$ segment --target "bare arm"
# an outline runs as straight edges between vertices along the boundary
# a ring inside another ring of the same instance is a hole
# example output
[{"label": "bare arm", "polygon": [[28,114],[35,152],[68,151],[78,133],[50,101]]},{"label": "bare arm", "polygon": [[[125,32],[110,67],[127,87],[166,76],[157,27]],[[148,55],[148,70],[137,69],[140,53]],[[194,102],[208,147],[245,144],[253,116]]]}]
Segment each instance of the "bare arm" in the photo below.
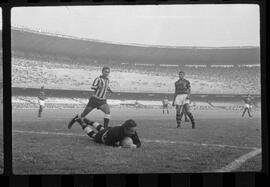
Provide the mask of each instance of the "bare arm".
[{"label": "bare arm", "polygon": [[137,134],[137,132],[135,132],[135,133],[132,137],[133,142],[136,146],[138,149],[141,145],[141,142]]},{"label": "bare arm", "polygon": [[94,81],[91,87],[91,89],[96,90],[99,88],[99,81],[100,81],[98,77],[94,80]]},{"label": "bare arm", "polygon": [[190,97],[191,89],[190,83],[191,82],[187,81],[187,88],[188,92],[187,93],[188,97]]},{"label": "bare arm", "polygon": [[112,95],[113,92],[109,86],[108,88],[108,93],[109,91]]}]

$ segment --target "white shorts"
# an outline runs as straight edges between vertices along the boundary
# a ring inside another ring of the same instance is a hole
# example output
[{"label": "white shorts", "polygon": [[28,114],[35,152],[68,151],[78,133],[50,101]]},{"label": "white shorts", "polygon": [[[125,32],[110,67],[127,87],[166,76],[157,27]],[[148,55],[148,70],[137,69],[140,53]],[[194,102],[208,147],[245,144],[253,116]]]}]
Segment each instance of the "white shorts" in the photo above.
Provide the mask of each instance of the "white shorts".
[{"label": "white shorts", "polygon": [[244,107],[250,109],[253,107],[249,104],[245,104]]},{"label": "white shorts", "polygon": [[184,103],[185,104],[191,104],[191,103],[190,99],[186,99]]},{"label": "white shorts", "polygon": [[176,96],[175,101],[175,105],[183,105],[187,103],[188,102],[190,101],[187,99],[187,94],[180,94]]},{"label": "white shorts", "polygon": [[39,100],[39,105],[44,107],[45,105],[45,101],[43,100]]}]

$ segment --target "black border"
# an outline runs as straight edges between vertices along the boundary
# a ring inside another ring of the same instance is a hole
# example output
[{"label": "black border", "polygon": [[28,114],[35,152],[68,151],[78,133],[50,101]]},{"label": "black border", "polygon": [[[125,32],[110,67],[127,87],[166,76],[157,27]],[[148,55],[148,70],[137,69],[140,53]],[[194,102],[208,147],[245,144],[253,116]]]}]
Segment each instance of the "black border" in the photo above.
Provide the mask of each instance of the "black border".
[{"label": "black border", "polygon": [[[29,186],[74,186],[78,187],[93,186],[110,186],[114,187],[131,186],[181,186],[185,187],[192,186],[218,186],[268,186],[267,178],[269,174],[268,145],[268,138],[269,130],[268,126],[267,105],[268,101],[267,92],[267,82],[269,82],[269,75],[266,74],[269,67],[267,52],[269,48],[267,41],[266,22],[266,0],[27,0],[16,0],[0,0],[0,5],[2,9],[2,22],[3,28],[2,32],[3,50],[3,94],[4,100],[3,104],[4,154],[4,174],[0,177],[0,181],[7,183],[5,186],[20,186],[24,187]],[[261,38],[260,42],[261,52],[261,88],[262,110],[262,172],[244,172],[222,173],[204,173],[162,174],[131,174],[125,175],[123,174],[81,175],[23,175],[19,176],[12,173],[12,128],[11,95],[11,23],[10,16],[12,7],[29,6],[47,6],[88,5],[146,5],[169,4],[256,4],[260,6],[260,32]]]}]

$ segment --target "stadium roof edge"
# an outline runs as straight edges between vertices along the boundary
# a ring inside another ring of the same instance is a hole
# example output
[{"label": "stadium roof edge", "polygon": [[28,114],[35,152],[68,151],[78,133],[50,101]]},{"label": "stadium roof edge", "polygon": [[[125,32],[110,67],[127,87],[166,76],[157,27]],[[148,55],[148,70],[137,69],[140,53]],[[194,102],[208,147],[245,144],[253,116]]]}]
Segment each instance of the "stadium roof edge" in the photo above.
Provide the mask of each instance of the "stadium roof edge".
[{"label": "stadium roof edge", "polygon": [[28,28],[23,28],[12,26],[11,28],[12,30],[16,30],[24,32],[28,32],[37,34],[51,36],[55,36],[59,37],[72,39],[77,40],[81,40],[85,41],[102,43],[107,44],[114,44],[128,46],[144,47],[159,48],[164,48],[185,49],[244,49],[255,48],[259,48],[259,46],[220,46],[216,47],[204,46],[177,46],[157,45],[140,44],[136,43],[127,43],[113,42],[95,39],[86,38],[73,36],[63,34],[48,32],[40,31]]}]

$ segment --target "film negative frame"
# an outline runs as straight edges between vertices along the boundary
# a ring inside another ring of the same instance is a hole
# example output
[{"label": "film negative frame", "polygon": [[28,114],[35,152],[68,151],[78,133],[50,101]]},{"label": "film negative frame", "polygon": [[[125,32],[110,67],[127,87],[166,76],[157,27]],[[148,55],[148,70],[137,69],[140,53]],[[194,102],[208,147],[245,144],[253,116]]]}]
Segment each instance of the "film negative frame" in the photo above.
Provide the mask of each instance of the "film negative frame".
[{"label": "film negative frame", "polygon": [[[206,187],[211,186],[219,187],[224,186],[267,186],[268,183],[267,178],[269,174],[268,161],[268,135],[269,130],[267,124],[267,108],[266,104],[267,98],[267,82],[270,76],[266,74],[268,68],[266,52],[267,48],[266,33],[266,0],[177,0],[124,0],[36,0],[20,0],[15,3],[10,0],[2,0],[0,5],[2,9],[3,28],[2,32],[3,50],[3,86],[4,108],[3,114],[4,134],[4,174],[0,177],[1,183],[6,183],[5,186],[24,187],[41,186],[45,187],[72,186],[76,187],[97,186],[119,187],[130,186],[137,186],[142,187],[147,186],[170,186],[174,187],[179,186],[187,187],[200,186]],[[262,172],[244,172],[222,173],[201,173],[161,174],[118,174],[86,175],[22,175],[14,175],[12,171],[12,133],[11,82],[11,22],[10,18],[11,14],[11,8],[25,6],[56,6],[79,5],[139,5],[175,4],[257,4],[260,8],[260,21],[261,72],[261,90],[262,112]]]}]

